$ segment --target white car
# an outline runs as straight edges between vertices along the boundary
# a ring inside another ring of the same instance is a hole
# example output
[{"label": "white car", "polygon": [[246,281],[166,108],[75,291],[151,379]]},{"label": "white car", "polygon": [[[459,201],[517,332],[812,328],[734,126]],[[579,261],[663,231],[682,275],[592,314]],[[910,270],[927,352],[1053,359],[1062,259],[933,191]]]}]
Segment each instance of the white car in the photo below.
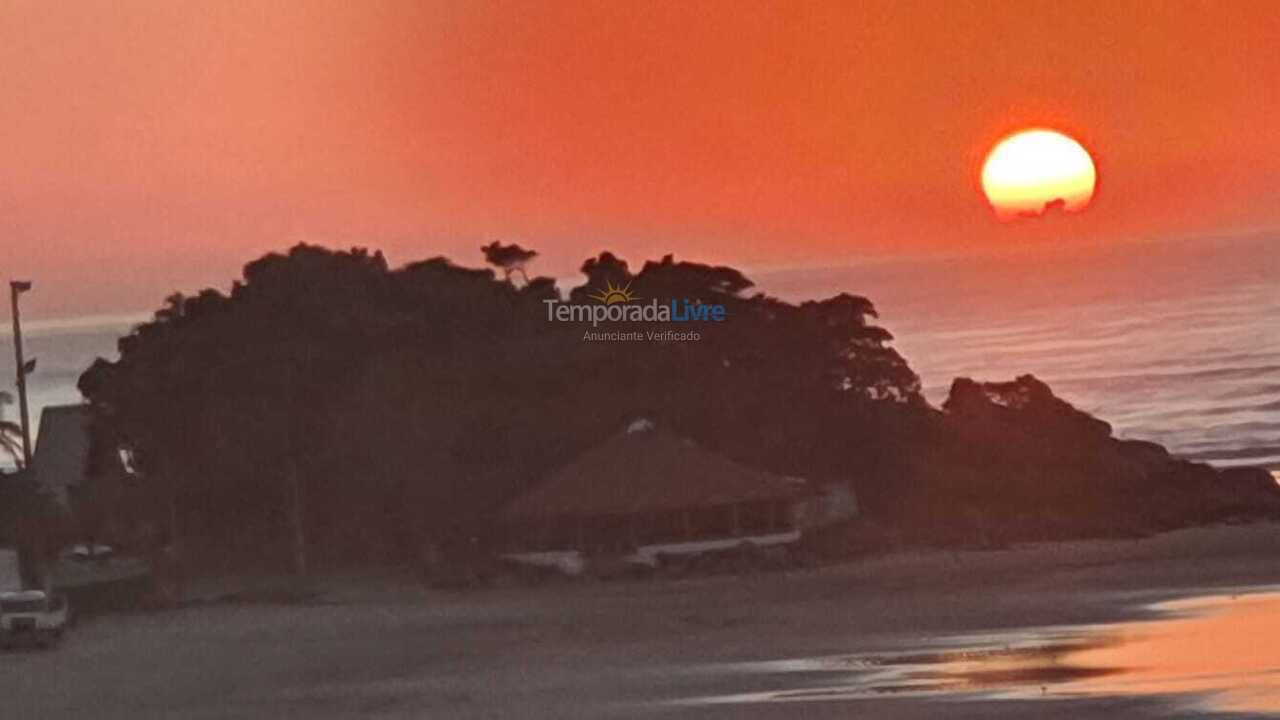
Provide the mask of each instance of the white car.
[{"label": "white car", "polygon": [[54,644],[61,638],[68,621],[69,609],[65,596],[58,594],[51,595],[41,590],[23,590],[19,591],[0,592],[0,647],[8,648],[20,644],[34,644],[41,647],[48,647]]}]

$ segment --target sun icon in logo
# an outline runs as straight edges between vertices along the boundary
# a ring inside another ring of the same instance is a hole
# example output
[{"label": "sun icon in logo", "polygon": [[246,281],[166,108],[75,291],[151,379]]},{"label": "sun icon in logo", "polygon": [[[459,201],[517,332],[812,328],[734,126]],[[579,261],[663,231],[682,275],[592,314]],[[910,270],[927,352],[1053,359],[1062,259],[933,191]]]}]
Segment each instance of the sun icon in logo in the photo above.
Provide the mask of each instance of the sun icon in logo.
[{"label": "sun icon in logo", "polygon": [[637,298],[630,292],[630,283],[624,286],[615,286],[612,281],[608,281],[605,290],[587,296],[606,305],[631,302]]}]

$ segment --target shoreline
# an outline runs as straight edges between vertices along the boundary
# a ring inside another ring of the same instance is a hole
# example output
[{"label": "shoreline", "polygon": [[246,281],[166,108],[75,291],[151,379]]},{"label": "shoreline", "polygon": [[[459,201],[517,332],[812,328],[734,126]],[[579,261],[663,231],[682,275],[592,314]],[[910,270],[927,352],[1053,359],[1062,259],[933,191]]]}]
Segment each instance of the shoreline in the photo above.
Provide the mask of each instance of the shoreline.
[{"label": "shoreline", "polygon": [[[0,692],[17,713],[27,716],[125,718],[154,715],[245,718],[303,714],[317,718],[377,717],[538,718],[608,717],[791,718],[795,708],[787,703],[671,707],[666,700],[750,691],[754,682],[703,671],[720,664],[893,652],[971,635],[1023,628],[1094,624],[1151,617],[1150,602],[1280,583],[1280,523],[1184,529],[1144,539],[1068,542],[986,551],[900,553],[817,569],[673,580],[589,582],[457,592],[429,590],[397,573],[375,572],[318,578],[316,598],[290,604],[223,602],[167,611],[97,617],[80,625],[53,653],[0,654],[0,664],[35,672],[66,672],[76,683],[29,683],[27,672],[0,672]],[[903,697],[805,702],[805,717],[931,717],[943,710],[954,717],[1083,717],[1163,711],[1169,706],[1152,699],[1096,699],[1028,705],[1020,700],[965,701]]]}]

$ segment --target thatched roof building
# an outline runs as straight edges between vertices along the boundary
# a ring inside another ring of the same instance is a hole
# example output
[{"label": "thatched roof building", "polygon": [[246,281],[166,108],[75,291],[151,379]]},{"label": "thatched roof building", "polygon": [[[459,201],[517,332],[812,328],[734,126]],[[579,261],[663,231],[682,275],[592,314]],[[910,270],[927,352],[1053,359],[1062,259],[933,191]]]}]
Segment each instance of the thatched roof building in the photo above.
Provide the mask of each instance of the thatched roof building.
[{"label": "thatched roof building", "polygon": [[734,462],[640,420],[623,432],[593,448],[502,509],[502,519],[509,521],[536,520],[557,517],[591,517],[669,512],[685,509],[792,500],[804,492],[807,484],[801,479],[783,477]]},{"label": "thatched roof building", "polygon": [[686,554],[721,549],[749,542],[759,545],[795,542],[799,538],[798,525],[803,501],[813,493],[808,483],[738,463],[655,427],[650,421],[637,420],[626,430],[587,452],[502,509],[498,518],[506,529],[509,558],[538,560],[564,567],[563,554],[611,553],[629,555],[640,562],[653,563],[658,554]]}]

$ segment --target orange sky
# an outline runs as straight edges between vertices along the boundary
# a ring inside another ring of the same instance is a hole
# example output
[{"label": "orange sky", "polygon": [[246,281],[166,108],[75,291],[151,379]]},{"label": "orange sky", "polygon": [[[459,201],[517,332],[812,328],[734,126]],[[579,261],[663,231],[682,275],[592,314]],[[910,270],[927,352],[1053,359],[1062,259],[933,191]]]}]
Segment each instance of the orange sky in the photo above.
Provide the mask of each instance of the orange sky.
[{"label": "orange sky", "polygon": [[[685,257],[749,265],[842,263],[866,254],[913,253],[1083,238],[1151,237],[1280,227],[1280,14],[1271,2],[1191,3],[783,3],[321,2],[239,3],[0,0],[0,267],[38,282],[28,302],[34,316],[151,309],[168,290],[227,283],[247,258],[299,241],[383,247],[394,263],[439,253],[478,263],[477,245],[492,239],[516,240],[544,251],[541,270],[561,273],[604,246],[635,259],[671,251]],[[1100,179],[1094,206],[1082,214],[1004,225],[995,222],[976,187],[982,155],[1003,133],[1028,125],[1052,126],[1072,134],[1094,153]]]}]

